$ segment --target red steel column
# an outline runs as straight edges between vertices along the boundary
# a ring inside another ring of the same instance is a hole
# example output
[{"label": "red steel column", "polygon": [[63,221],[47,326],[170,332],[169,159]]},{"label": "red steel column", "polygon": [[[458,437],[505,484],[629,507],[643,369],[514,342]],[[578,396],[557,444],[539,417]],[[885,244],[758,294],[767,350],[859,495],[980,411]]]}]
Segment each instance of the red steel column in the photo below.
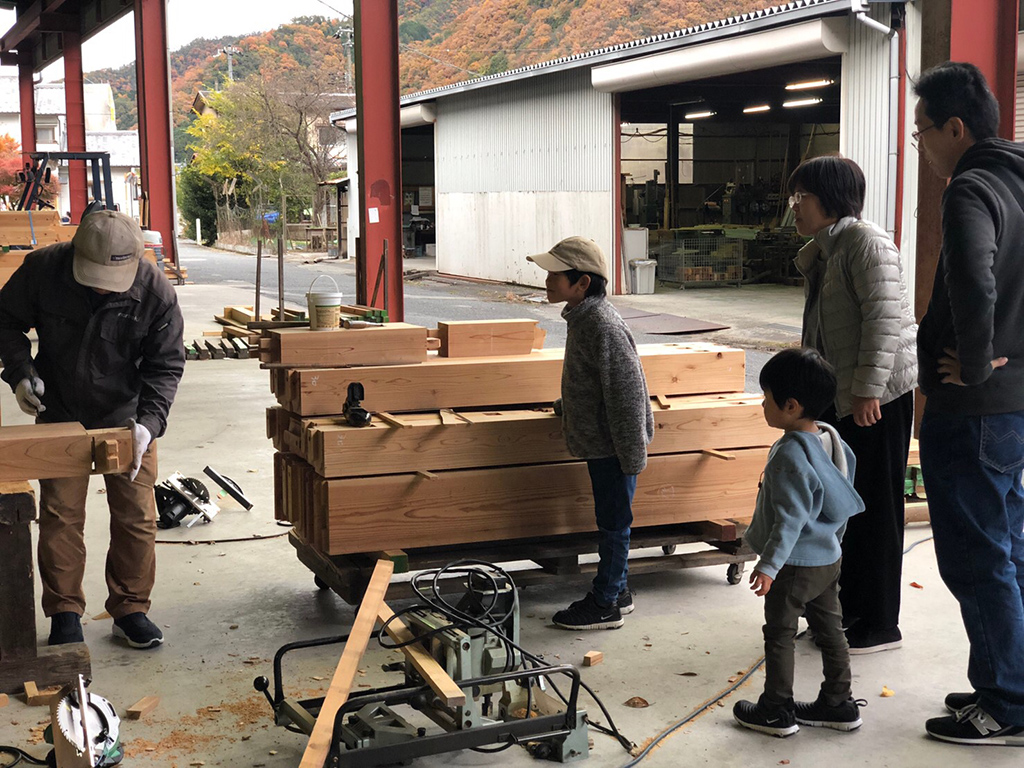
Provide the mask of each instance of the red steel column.
[{"label": "red steel column", "polygon": [[[80,34],[76,32],[63,32],[62,37],[65,80],[66,135],[68,152],[86,152],[86,134],[83,77]],[[68,177],[71,219],[73,223],[79,223],[88,201],[86,168],[84,161],[69,161]]]},{"label": "red steel column", "polygon": [[[391,321],[400,321],[404,319],[401,159],[398,72],[398,19],[397,0],[355,0],[354,7],[360,234],[360,247],[357,256],[357,273],[365,278],[357,284],[357,303],[387,309]],[[386,242],[388,251],[386,274],[381,274],[381,262]],[[358,259],[366,267],[361,271]]]},{"label": "red steel column", "polygon": [[1019,0],[952,0],[950,60],[972,62],[982,70],[999,103],[1001,115],[999,132],[1001,137],[1013,140],[1016,94],[1017,37],[1019,10]]},{"label": "red steel column", "polygon": [[22,54],[18,64],[21,143],[24,164],[30,162],[29,154],[36,151],[36,129],[33,67],[29,56]]},{"label": "red steel column", "polygon": [[140,143],[141,192],[143,196],[142,226],[161,233],[163,239],[164,257],[175,265],[179,264],[177,251],[171,120],[170,75],[168,54],[166,0],[134,0],[136,54],[138,123]]}]

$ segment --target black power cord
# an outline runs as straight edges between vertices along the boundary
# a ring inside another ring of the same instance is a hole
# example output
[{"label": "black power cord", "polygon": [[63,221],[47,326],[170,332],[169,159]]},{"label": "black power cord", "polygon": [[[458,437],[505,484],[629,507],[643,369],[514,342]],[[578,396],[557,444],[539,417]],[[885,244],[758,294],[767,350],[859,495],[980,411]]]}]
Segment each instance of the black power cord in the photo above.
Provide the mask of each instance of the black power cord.
[{"label": "black power cord", "polygon": [[[550,666],[540,657],[527,651],[508,637],[501,628],[519,607],[518,593],[513,580],[507,571],[494,564],[479,560],[468,559],[454,562],[439,569],[419,572],[413,577],[412,584],[414,590],[425,605],[448,619],[450,624],[419,635],[404,643],[388,643],[384,640],[387,624],[401,616],[422,608],[416,605],[403,609],[382,626],[378,634],[378,639],[382,647],[396,649],[422,641],[453,628],[475,627],[491,633],[501,641],[506,650],[506,672],[514,669],[515,650],[535,669]],[[485,598],[478,601],[480,616],[469,615],[447,600],[439,591],[442,578],[467,575],[470,596]],[[581,680],[580,685],[597,704],[608,723],[608,728],[588,720],[590,727],[597,731],[614,737],[628,753],[636,746],[618,730],[607,708],[591,688]],[[512,602],[507,610],[499,614],[500,591],[504,588],[502,580],[511,592]],[[567,705],[568,701],[551,678],[544,676],[561,701]],[[532,707],[532,686],[528,689],[527,718]],[[497,750],[476,750],[488,752],[503,750],[512,745],[512,741]]]},{"label": "black power cord", "polygon": [[13,762],[3,763],[0,768],[12,768],[22,764],[38,766],[48,766],[52,764],[45,758],[41,759],[34,757],[25,751],[13,746],[0,746],[0,757],[14,757]]}]

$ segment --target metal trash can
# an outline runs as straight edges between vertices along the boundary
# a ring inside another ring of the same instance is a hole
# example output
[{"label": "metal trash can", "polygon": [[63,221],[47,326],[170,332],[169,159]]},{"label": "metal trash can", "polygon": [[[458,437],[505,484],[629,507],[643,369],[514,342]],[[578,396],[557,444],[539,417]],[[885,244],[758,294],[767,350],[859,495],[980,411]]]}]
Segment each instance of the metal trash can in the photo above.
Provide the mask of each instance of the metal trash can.
[{"label": "metal trash can", "polygon": [[653,294],[655,291],[655,280],[657,261],[648,259],[637,259],[629,262],[630,272],[630,290],[632,294]]}]

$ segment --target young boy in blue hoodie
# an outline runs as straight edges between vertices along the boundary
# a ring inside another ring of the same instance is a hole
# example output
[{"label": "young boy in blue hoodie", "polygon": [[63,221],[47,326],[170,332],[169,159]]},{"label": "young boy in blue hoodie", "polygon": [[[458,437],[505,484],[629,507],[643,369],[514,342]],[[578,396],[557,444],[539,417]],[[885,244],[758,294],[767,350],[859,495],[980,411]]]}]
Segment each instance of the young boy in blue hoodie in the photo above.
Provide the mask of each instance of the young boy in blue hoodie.
[{"label": "young boy in blue hoodie", "polygon": [[[757,702],[738,701],[733,714],[740,726],[783,738],[799,731],[799,724],[851,731],[860,727],[859,702],[852,698],[849,649],[842,625],[842,611],[838,596],[842,538],[848,519],[865,508],[853,485],[856,458],[832,426],[815,420],[836,397],[836,378],[830,366],[815,349],[785,349],[768,361],[760,373],[766,423],[786,432],[771,448],[746,541],[760,557],[750,577],[751,589],[765,600],[765,690]],[[814,702],[793,701],[795,642],[800,616],[805,616],[823,657],[824,681]]]}]

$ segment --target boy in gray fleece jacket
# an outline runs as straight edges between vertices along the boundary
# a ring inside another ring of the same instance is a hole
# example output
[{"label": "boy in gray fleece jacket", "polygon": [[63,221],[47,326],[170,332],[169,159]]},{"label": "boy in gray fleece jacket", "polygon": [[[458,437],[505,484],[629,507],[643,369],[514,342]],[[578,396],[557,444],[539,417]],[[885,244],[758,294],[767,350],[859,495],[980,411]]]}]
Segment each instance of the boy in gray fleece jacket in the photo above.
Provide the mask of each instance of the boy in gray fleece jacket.
[{"label": "boy in gray fleece jacket", "polygon": [[638,473],[646,467],[646,446],[653,437],[654,423],[646,382],[634,341],[625,322],[606,298],[607,262],[596,242],[579,236],[560,241],[548,252],[527,258],[549,272],[546,281],[548,302],[567,302],[562,314],[568,325],[561,386],[562,397],[555,403],[569,451],[587,462],[592,484],[598,529],[600,533],[598,569],[591,592],[551,618],[556,626],[571,630],[620,628],[623,624],[622,615],[634,609],[627,583],[627,564],[632,516],[631,505]]},{"label": "boy in gray fleece jacket", "polygon": [[[766,363],[760,374],[766,423],[786,432],[770,450],[750,527],[744,538],[760,557],[749,580],[756,595],[765,597],[765,689],[758,702],[738,701],[733,716],[744,727],[783,738],[797,732],[800,724],[850,731],[860,727],[859,702],[852,699],[849,649],[843,629],[839,593],[842,539],[848,519],[864,510],[863,502],[853,486],[856,457],[831,425],[813,420],[836,398],[836,379],[833,370],[816,350],[805,348],[783,350]],[[795,639],[800,615],[805,615],[822,654],[825,679],[815,702],[793,701]]]}]

